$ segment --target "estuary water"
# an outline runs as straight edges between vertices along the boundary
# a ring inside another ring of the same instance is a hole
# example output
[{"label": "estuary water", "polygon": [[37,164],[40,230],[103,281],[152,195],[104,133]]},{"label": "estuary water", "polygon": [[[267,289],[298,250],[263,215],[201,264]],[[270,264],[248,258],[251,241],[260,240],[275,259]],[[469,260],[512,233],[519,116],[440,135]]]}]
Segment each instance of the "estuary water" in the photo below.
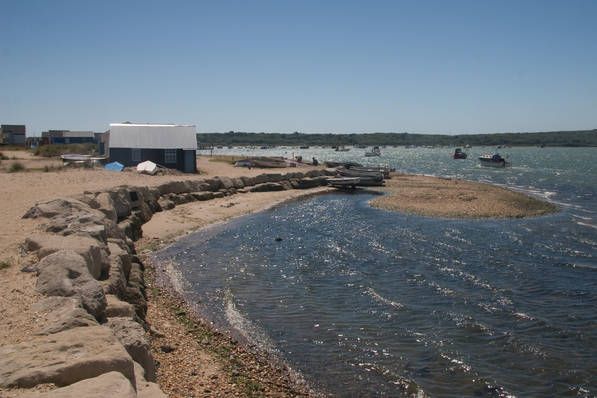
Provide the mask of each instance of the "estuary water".
[{"label": "estuary water", "polygon": [[[291,203],[191,234],[155,255],[160,263],[171,263],[176,286],[205,318],[284,360],[315,387],[337,397],[385,396],[484,397],[594,397],[597,391],[597,148],[515,148],[501,150],[514,165],[506,169],[480,168],[475,156],[496,151],[490,148],[472,148],[466,161],[450,159],[451,149],[405,148],[382,148],[381,158],[363,158],[364,149],[341,153],[326,149],[300,149],[254,150],[261,155],[301,155],[305,158],[382,162],[403,172],[461,178],[506,186],[556,203],[561,211],[548,216],[511,220],[463,220],[426,218],[374,209],[367,204],[374,194],[329,194]],[[229,149],[220,151],[232,154],[240,150]]]}]

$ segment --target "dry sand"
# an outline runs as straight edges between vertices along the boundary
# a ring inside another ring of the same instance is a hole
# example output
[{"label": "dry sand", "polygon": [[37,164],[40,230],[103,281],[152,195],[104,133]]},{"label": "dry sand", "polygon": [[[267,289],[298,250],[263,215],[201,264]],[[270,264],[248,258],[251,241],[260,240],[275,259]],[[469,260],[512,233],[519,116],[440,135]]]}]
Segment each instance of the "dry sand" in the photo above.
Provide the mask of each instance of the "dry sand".
[{"label": "dry sand", "polygon": [[531,197],[522,193],[491,185],[453,179],[447,179],[416,175],[394,174],[391,179],[386,180],[386,187],[376,189],[390,193],[374,199],[370,202],[372,206],[392,211],[429,217],[446,218],[469,218],[473,219],[488,218],[518,218],[544,215],[556,211],[556,207],[550,203]]},{"label": "dry sand", "polygon": [[[4,151],[11,160],[3,160],[4,167],[0,171],[0,278],[0,340],[4,345],[28,340],[40,321],[30,306],[41,298],[34,290],[35,275],[19,272],[23,266],[36,260],[21,254],[20,243],[37,228],[37,221],[21,219],[22,215],[38,201],[75,195],[87,191],[96,191],[121,185],[152,186],[168,181],[200,178],[214,176],[252,176],[267,172],[289,172],[297,169],[241,169],[222,162],[211,162],[208,157],[198,157],[199,175],[178,175],[148,176],[130,172],[113,172],[96,169],[77,169],[48,172],[39,171],[44,165],[55,166],[60,161],[34,158],[29,153],[18,151]],[[213,336],[214,344],[198,341],[172,309],[182,307],[176,297],[156,287],[150,275],[149,285],[153,286],[147,319],[167,336],[152,339],[157,358],[162,364],[159,381],[171,397],[203,396],[211,390],[211,396],[246,395],[248,390],[258,384],[270,386],[264,390],[266,396],[304,395],[298,389],[293,390],[275,368],[266,368],[260,359],[244,360],[254,364],[240,371],[232,366],[235,362],[220,353],[239,349],[223,337]],[[450,217],[516,217],[541,215],[555,210],[553,206],[518,193],[484,184],[419,176],[395,175],[382,190],[392,193],[372,200],[373,205],[390,210],[429,216]],[[170,211],[158,213],[143,227],[144,237],[136,244],[139,251],[154,249],[161,244],[190,231],[245,214],[262,210],[276,204],[304,195],[304,191],[289,191],[241,194],[209,201],[181,205]],[[165,357],[158,347],[164,341],[169,341],[171,345],[183,347],[189,344],[189,335],[195,345],[189,348],[205,367],[198,371],[187,355],[178,354]],[[33,168],[37,171],[5,173],[5,162],[19,161],[27,168]],[[212,333],[197,319],[192,329],[200,333]],[[274,372],[278,379],[261,380],[264,370]],[[193,381],[187,388],[178,381],[185,375],[191,377]],[[240,358],[247,354],[242,350],[230,356]],[[325,191],[329,188],[318,188],[315,192]]]}]

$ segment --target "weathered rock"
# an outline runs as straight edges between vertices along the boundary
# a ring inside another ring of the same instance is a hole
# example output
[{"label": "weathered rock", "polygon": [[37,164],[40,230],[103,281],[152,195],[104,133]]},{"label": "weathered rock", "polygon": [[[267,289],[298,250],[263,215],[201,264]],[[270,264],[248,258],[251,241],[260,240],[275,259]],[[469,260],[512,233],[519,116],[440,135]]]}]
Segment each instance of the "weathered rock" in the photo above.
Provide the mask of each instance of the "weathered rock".
[{"label": "weathered rock", "polygon": [[322,171],[320,170],[311,170],[306,173],[306,175],[309,177],[317,177],[322,175]]},{"label": "weathered rock", "polygon": [[207,185],[208,189],[207,190],[214,192],[221,188],[221,181],[218,179],[212,178],[210,179],[205,179],[204,178],[203,183]]},{"label": "weathered rock", "polygon": [[280,191],[285,190],[284,186],[278,183],[263,183],[258,185],[257,185],[250,189],[251,192],[261,192]]},{"label": "weathered rock", "polygon": [[31,392],[20,396],[20,398],[103,398],[107,397],[114,398],[138,398],[139,396],[131,384],[131,382],[119,372],[112,371],[96,377],[80,381],[65,387],[60,388],[46,392]]},{"label": "weathered rock", "polygon": [[79,327],[94,326],[100,326],[95,318],[88,313],[82,306],[81,299],[77,297],[60,297],[56,296],[44,299],[33,305],[32,309],[42,317],[48,321],[48,325],[42,329],[38,330],[35,334],[40,335],[45,335],[52,334]]},{"label": "weathered rock", "polygon": [[88,270],[85,259],[74,251],[62,250],[43,258],[37,265],[38,273],[36,288],[39,292],[51,296],[62,296],[67,297],[76,296],[80,297],[83,307],[92,315],[98,319],[102,319],[107,303],[103,290],[98,281],[94,279]]},{"label": "weathered rock", "polygon": [[63,215],[70,214],[74,211],[84,211],[92,209],[86,204],[73,198],[66,199],[61,198],[39,202],[33,207],[28,210],[22,218],[37,218],[42,217],[47,218],[51,218],[58,215]]},{"label": "weathered rock", "polygon": [[128,286],[136,287],[143,291],[145,290],[144,272],[144,268],[142,264],[138,262],[131,262],[131,270],[129,274],[128,282]]},{"label": "weathered rock", "polygon": [[128,187],[122,186],[106,191],[112,199],[114,208],[117,216],[117,220],[121,220],[129,216],[131,212],[131,200],[127,190]]},{"label": "weathered rock", "polygon": [[71,250],[81,255],[85,260],[89,271],[94,278],[99,279],[102,273],[106,273],[109,267],[109,263],[106,246],[97,240],[87,236],[80,236],[76,235],[62,236],[51,234],[34,234],[25,239],[25,248],[29,251],[35,251],[40,260],[51,254],[61,250]]},{"label": "weathered rock", "polygon": [[131,304],[135,307],[135,312],[139,318],[143,321],[146,319],[147,307],[146,297],[141,289],[137,287],[127,286],[124,295],[123,299]]},{"label": "weathered rock", "polygon": [[160,185],[156,188],[159,190],[160,195],[163,195],[171,193],[178,194],[191,192],[190,187],[183,181],[172,181]]},{"label": "weathered rock", "polygon": [[122,301],[116,296],[111,294],[106,294],[107,303],[107,307],[105,312],[106,318],[113,318],[117,317],[124,318],[135,319],[136,315],[134,306],[132,304]]},{"label": "weathered rock", "polygon": [[200,201],[210,200],[214,198],[214,196],[213,192],[197,192],[199,193],[194,193],[192,194],[195,200]]},{"label": "weathered rock", "polygon": [[152,356],[150,346],[145,337],[145,331],[141,325],[129,318],[121,317],[108,318],[105,325],[111,329],[132,358],[142,366],[145,371],[145,379],[149,381],[155,381],[156,377],[156,371],[155,362]]},{"label": "weathered rock", "polygon": [[213,195],[214,200],[216,198],[222,198],[226,196],[227,195],[223,192],[214,192]]},{"label": "weathered rock", "polygon": [[222,188],[227,190],[234,187],[234,184],[231,178],[227,177],[226,177],[219,176],[214,178],[217,179],[220,181],[220,189],[222,189]]},{"label": "weathered rock", "polygon": [[115,229],[115,225],[98,210],[91,209],[87,212],[76,212],[65,215],[58,215],[52,218],[45,226],[44,232],[50,232],[66,236],[76,234],[87,235],[103,242],[110,236],[117,236],[120,234]]},{"label": "weathered rock", "polygon": [[321,185],[319,180],[311,178],[303,178],[299,180],[298,181],[297,188],[295,189],[308,189],[316,187],[320,185]]},{"label": "weathered rock", "polygon": [[112,260],[109,271],[107,279],[100,281],[101,286],[105,294],[117,295],[117,297],[124,298],[126,294],[126,277],[123,266],[122,261],[120,257],[117,256],[112,258]]},{"label": "weathered rock", "polygon": [[65,386],[112,371],[120,372],[135,386],[135,380],[133,362],[129,355],[110,329],[102,326],[93,326],[73,329],[47,336],[40,337],[24,343],[0,347],[0,387],[31,387],[44,383],[54,383],[59,386]]},{"label": "weathered rock", "polygon": [[109,259],[111,264],[116,257],[120,259],[122,264],[124,274],[127,279],[130,272],[132,257],[128,249],[122,241],[118,243],[114,243],[113,241],[108,241],[108,249],[110,254]]},{"label": "weathered rock", "polygon": [[137,394],[137,398],[167,398],[167,395],[163,392],[161,390],[157,384],[152,382],[147,381],[145,377],[145,372],[142,366],[136,362],[134,362],[135,379],[137,384],[136,386]]},{"label": "weathered rock", "polygon": [[109,219],[113,222],[116,223],[118,220],[114,202],[110,194],[106,192],[102,192],[97,195],[95,199],[99,205],[98,209]]},{"label": "weathered rock", "polygon": [[169,210],[175,207],[175,205],[174,201],[171,200],[166,198],[160,198],[158,202],[161,208],[165,210]]},{"label": "weathered rock", "polygon": [[142,231],[141,227],[142,225],[138,220],[133,217],[130,217],[118,223],[118,228],[123,231],[126,237],[134,241],[138,240],[142,235]]},{"label": "weathered rock", "polygon": [[250,177],[243,176],[239,178],[242,180],[243,184],[245,187],[249,187],[255,185],[254,178]]}]

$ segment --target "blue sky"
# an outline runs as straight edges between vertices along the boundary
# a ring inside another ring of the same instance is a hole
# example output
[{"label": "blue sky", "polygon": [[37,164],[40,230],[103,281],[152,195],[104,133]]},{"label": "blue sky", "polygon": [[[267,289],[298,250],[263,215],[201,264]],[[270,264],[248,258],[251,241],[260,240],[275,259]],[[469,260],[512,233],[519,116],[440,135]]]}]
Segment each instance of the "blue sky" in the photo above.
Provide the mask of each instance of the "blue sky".
[{"label": "blue sky", "polygon": [[257,132],[401,132],[450,134],[568,130],[597,128],[597,0],[438,1],[257,1],[57,1],[0,0],[3,23],[0,39],[0,123],[26,123],[28,135],[51,129],[107,131],[110,121],[196,123],[198,132],[252,131]]}]

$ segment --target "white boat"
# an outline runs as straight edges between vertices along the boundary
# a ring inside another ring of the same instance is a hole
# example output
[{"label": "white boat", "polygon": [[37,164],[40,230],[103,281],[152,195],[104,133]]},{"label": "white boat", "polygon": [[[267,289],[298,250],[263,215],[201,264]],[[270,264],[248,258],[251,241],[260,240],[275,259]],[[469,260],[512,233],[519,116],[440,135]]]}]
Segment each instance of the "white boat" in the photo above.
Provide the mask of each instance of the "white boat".
[{"label": "white boat", "polygon": [[370,151],[365,153],[365,156],[368,157],[381,156],[381,152],[378,146],[376,146]]},{"label": "white boat", "polygon": [[503,168],[511,166],[511,162],[508,162],[497,153],[493,155],[486,154],[479,156],[480,165],[486,167]]},{"label": "white boat", "polygon": [[350,148],[346,148],[345,146],[337,146],[335,150],[339,152],[345,152],[350,150]]},{"label": "white boat", "polygon": [[158,168],[157,164],[154,163],[148,160],[138,164],[136,168],[139,173],[147,174],[152,175],[156,174]]},{"label": "white boat", "polygon": [[326,180],[330,186],[338,188],[356,188],[360,181],[360,177],[337,177],[335,178],[330,178],[326,179]]}]

